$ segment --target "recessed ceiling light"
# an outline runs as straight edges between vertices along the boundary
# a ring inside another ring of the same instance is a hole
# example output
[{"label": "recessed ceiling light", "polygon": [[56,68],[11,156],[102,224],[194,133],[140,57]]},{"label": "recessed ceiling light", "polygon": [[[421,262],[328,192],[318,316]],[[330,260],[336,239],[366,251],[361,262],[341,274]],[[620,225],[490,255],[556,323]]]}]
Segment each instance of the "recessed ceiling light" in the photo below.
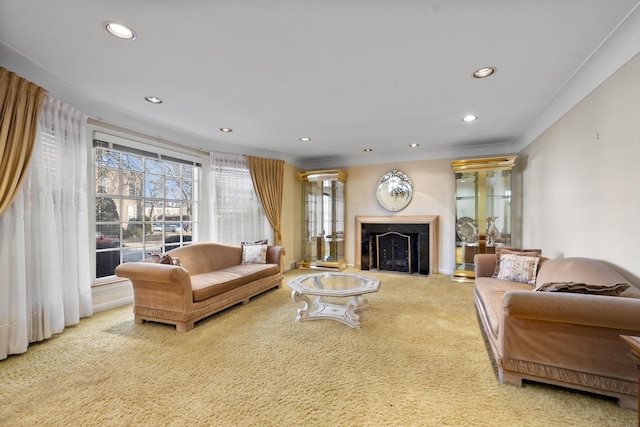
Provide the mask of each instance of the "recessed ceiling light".
[{"label": "recessed ceiling light", "polygon": [[477,120],[477,116],[473,115],[465,115],[462,120],[465,122],[471,122]]},{"label": "recessed ceiling light", "polygon": [[408,147],[414,148],[418,147],[421,145],[417,143],[413,143],[408,145],[410,146]]},{"label": "recessed ceiling light", "polygon": [[301,136],[300,141],[305,142],[307,142],[311,140],[311,138],[309,137],[302,137]]},{"label": "recessed ceiling light", "polygon": [[496,72],[496,68],[494,67],[484,67],[477,70],[473,73],[473,77],[478,78],[484,78],[490,76]]},{"label": "recessed ceiling light", "polygon": [[370,148],[366,148],[362,150],[365,152],[371,152],[374,150]]},{"label": "recessed ceiling light", "polygon": [[104,23],[106,30],[111,34],[119,38],[129,40],[133,40],[137,37],[134,31],[128,27],[122,24],[115,22],[108,21]]},{"label": "recessed ceiling light", "polygon": [[149,96],[145,97],[146,102],[147,101],[154,104],[159,104],[163,103],[163,100],[157,97],[153,96]]},{"label": "recessed ceiling light", "polygon": [[226,128],[224,127],[219,129],[220,131],[225,133],[229,133],[233,131],[234,130],[230,128]]}]

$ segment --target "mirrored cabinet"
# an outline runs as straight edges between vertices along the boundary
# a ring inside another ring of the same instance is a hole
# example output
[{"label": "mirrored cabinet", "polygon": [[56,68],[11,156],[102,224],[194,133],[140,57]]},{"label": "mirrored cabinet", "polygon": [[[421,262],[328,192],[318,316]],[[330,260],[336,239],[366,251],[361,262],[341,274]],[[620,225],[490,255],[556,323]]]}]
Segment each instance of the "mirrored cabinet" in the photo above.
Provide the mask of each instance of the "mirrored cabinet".
[{"label": "mirrored cabinet", "polygon": [[326,170],[322,171],[309,171],[300,173],[303,195],[303,248],[301,268],[328,268],[341,270],[346,267],[344,258],[345,204],[345,192],[346,174],[339,170]]},{"label": "mirrored cabinet", "polygon": [[479,253],[495,253],[496,246],[511,246],[511,171],[515,163],[516,156],[497,157],[454,161],[452,165],[455,175],[455,203],[456,213],[455,236],[455,269],[452,279],[459,281],[473,280],[475,276],[474,271],[474,256]]}]

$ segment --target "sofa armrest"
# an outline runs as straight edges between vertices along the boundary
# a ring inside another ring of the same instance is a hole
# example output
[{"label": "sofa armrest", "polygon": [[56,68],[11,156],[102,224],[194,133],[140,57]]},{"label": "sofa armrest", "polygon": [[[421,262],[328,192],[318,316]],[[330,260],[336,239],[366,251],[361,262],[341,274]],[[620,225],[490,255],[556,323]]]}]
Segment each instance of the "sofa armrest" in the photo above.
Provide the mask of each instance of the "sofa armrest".
[{"label": "sofa armrest", "polygon": [[503,298],[503,311],[505,316],[515,317],[561,323],[593,326],[632,331],[640,331],[640,299],[623,297],[569,293],[526,291],[514,291],[506,291]]},{"label": "sofa armrest", "polygon": [[140,280],[150,282],[154,282],[162,284],[181,282],[186,281],[190,283],[188,271],[181,267],[172,265],[146,262],[131,262],[118,265],[115,270],[115,274],[119,277],[129,278],[132,282]]},{"label": "sofa armrest", "polygon": [[474,259],[475,277],[492,277],[495,270],[496,262],[496,254],[475,254]]},{"label": "sofa armrest", "polygon": [[283,259],[282,259],[286,252],[284,246],[267,246],[267,262],[271,264],[275,264],[279,265],[282,272],[282,263]]},{"label": "sofa armrest", "polygon": [[189,310],[193,304],[193,292],[190,277],[186,269],[179,266],[142,262],[121,263],[116,269],[116,275],[130,279],[134,294],[134,313],[138,307],[145,307],[145,309],[154,309],[179,313],[183,313]]}]

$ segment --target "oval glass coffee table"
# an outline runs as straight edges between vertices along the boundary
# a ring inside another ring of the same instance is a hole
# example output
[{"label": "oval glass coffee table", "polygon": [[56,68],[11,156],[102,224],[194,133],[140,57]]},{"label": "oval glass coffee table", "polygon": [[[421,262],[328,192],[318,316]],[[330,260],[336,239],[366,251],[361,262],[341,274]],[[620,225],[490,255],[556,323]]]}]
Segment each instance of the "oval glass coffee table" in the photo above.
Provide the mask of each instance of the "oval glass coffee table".
[{"label": "oval glass coffee table", "polygon": [[[292,290],[293,301],[305,303],[303,307],[297,310],[296,322],[321,319],[329,319],[341,322],[353,328],[360,328],[361,324],[358,312],[368,306],[368,300],[363,297],[364,294],[377,292],[380,286],[380,280],[357,274],[332,272],[303,275],[294,279],[287,284]],[[349,298],[346,304],[339,304],[340,297]],[[324,299],[328,297],[333,297],[329,303]]]}]

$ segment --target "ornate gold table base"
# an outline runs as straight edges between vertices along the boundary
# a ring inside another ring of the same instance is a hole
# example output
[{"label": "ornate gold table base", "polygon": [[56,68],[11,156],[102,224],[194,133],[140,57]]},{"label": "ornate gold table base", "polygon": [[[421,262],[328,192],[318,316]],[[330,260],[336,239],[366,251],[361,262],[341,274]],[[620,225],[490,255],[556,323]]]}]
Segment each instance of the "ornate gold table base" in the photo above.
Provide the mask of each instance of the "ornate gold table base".
[{"label": "ornate gold table base", "polygon": [[335,304],[325,302],[323,296],[314,296],[313,301],[307,296],[295,290],[292,293],[292,299],[297,302],[304,302],[304,306],[297,310],[296,322],[311,320],[324,319],[336,320],[353,328],[360,328],[361,324],[359,315],[357,312],[368,307],[368,300],[361,295],[352,296],[346,305]]}]

